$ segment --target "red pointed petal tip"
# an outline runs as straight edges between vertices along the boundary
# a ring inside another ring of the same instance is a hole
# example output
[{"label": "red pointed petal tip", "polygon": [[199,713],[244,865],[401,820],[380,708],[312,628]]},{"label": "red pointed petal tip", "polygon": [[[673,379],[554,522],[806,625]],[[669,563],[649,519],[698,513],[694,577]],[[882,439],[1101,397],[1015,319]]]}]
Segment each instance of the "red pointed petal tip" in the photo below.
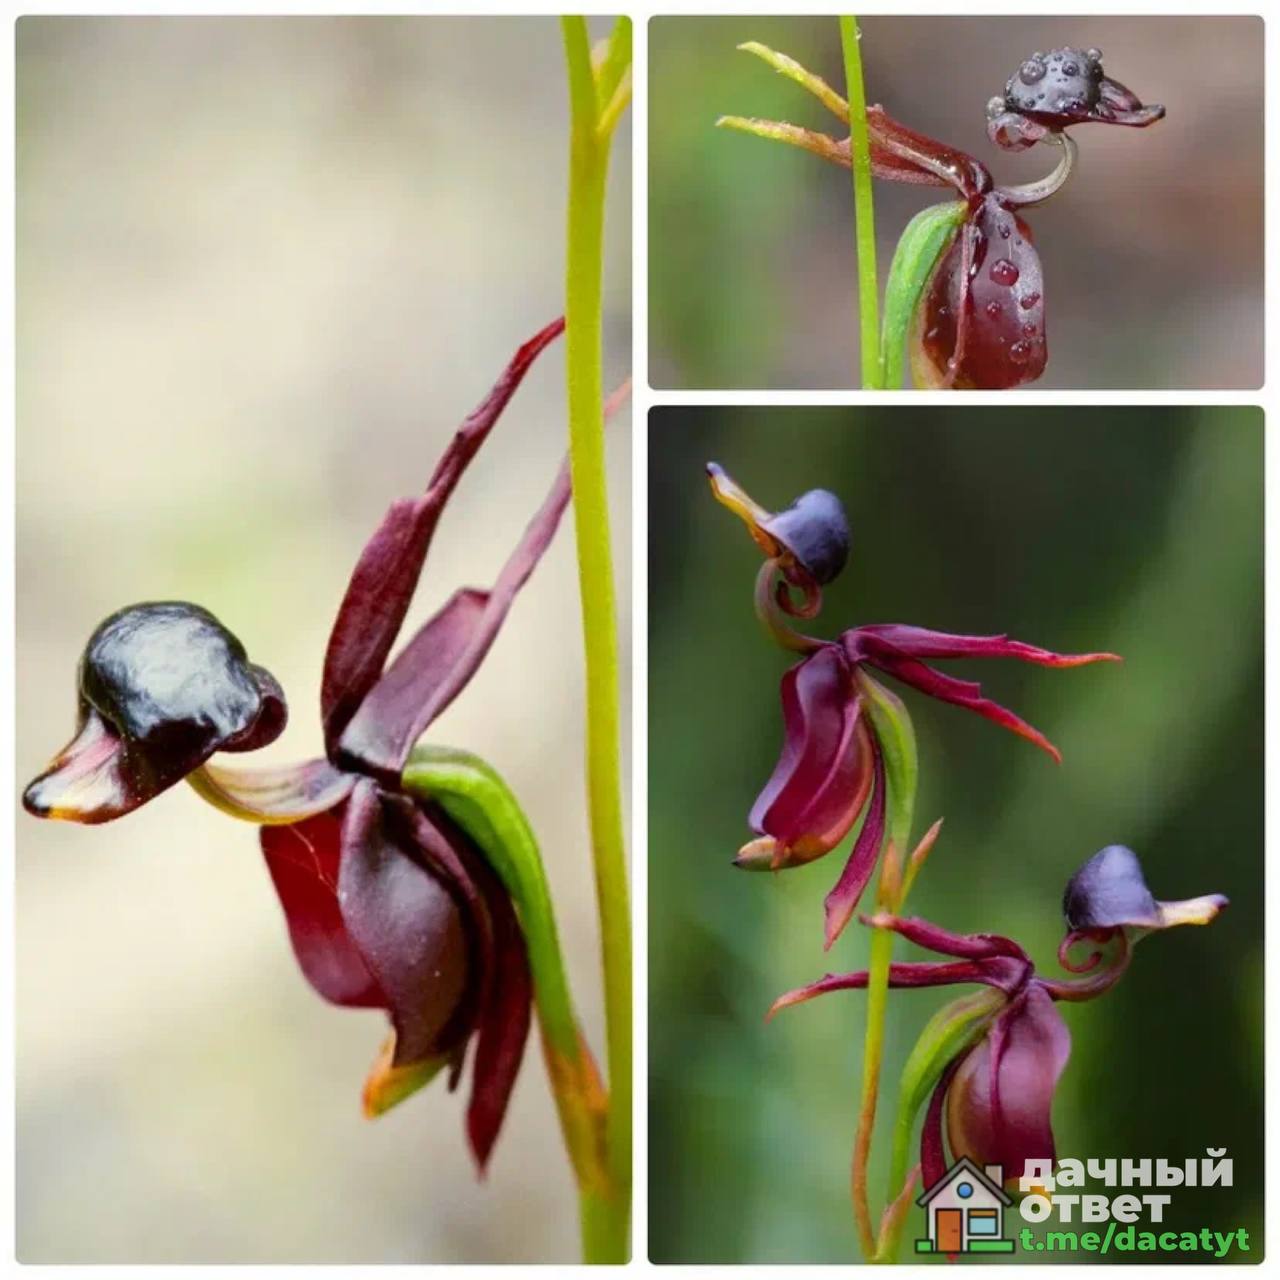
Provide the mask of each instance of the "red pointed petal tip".
[{"label": "red pointed petal tip", "polygon": [[1008,657],[1042,666],[1064,668],[1080,666],[1099,661],[1121,661],[1119,656],[1111,653],[1061,654],[1001,636],[965,636],[898,624],[874,624],[847,631],[841,641],[852,662],[865,661],[930,696],[969,709],[1035,744],[1061,764],[1061,754],[1045,735],[1001,705],[983,696],[978,682],[960,680],[944,674],[920,660],[926,658]]},{"label": "red pointed petal tip", "polygon": [[564,318],[558,318],[525,343],[517,352],[485,399],[465,420],[448,445],[421,497],[394,502],[360,555],[331,631],[322,674],[321,707],[328,751],[333,752],[344,729],[381,674],[413,597],[438,520],[451,494],[538,355],[564,331]]},{"label": "red pointed petal tip", "polygon": [[836,884],[824,899],[824,950],[829,950],[851,918],[876,866],[885,834],[886,788],[883,760],[873,738],[872,753],[874,778],[871,799],[864,821],[848,860]]},{"label": "red pointed petal tip", "polygon": [[873,787],[873,742],[861,715],[861,703],[853,687],[852,669],[838,646],[827,644],[785,673],[781,687],[785,734],[782,752],[770,778],[752,807],[748,823],[762,838],[745,846],[734,863],[746,869],[781,869],[809,862],[831,851],[850,832]]}]

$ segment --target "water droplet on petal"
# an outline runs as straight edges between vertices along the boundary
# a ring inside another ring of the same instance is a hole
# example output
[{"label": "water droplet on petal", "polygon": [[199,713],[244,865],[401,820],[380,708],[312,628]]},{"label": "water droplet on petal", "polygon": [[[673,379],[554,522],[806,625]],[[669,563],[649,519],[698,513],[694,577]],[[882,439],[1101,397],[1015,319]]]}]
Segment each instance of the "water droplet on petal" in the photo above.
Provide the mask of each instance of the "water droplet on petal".
[{"label": "water droplet on petal", "polygon": [[1043,79],[1046,73],[1045,63],[1037,56],[1023,63],[1019,71],[1019,79],[1025,84],[1033,84]]},{"label": "water droplet on petal", "polygon": [[1015,362],[1022,363],[1028,360],[1032,352],[1032,344],[1024,340],[1020,340],[1012,345],[1009,350],[1009,355]]},{"label": "water droplet on petal", "polygon": [[989,274],[992,281],[999,285],[1010,286],[1016,283],[1019,277],[1019,268],[1009,259],[997,259],[991,266]]},{"label": "water droplet on petal", "polygon": [[1041,295],[1035,291],[1024,294],[1020,300],[1020,306],[1025,310],[1030,310],[1039,303]]},{"label": "water droplet on petal", "polygon": [[1003,307],[1001,303],[996,300],[989,301],[985,308],[986,314],[994,320],[999,318],[1003,311]]}]

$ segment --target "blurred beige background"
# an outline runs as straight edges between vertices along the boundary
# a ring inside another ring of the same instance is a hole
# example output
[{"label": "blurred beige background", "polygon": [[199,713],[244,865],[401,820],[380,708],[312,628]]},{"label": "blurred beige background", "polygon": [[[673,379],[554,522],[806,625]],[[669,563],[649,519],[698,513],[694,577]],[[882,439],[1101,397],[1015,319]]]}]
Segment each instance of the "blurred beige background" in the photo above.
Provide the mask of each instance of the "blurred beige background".
[{"label": "blurred beige background", "polygon": [[[18,783],[35,773],[73,730],[75,661],[93,626],[115,607],[142,599],[189,598],[210,607],[285,684],[293,721],[269,758],[293,759],[317,751],[319,670],[328,627],[357,553],[390,499],[419,488],[447,437],[521,342],[560,308],[567,139],[560,33],[555,20],[22,19],[18,25]],[[224,819],[181,786],[126,820],[95,830],[17,818],[17,1239],[22,1262],[572,1260],[577,1248],[574,1206],[537,1044],[533,1039],[486,1186],[476,1182],[462,1135],[462,1099],[434,1086],[375,1124],[361,1120],[358,1090],[385,1030],[381,1014],[335,1010],[313,995],[296,968],[252,828]],[[430,733],[488,756],[521,796],[544,847],[588,1036],[601,1045],[595,929],[582,782],[580,643],[571,525],[565,526],[472,687]],[[562,347],[533,372],[447,512],[411,620],[420,620],[459,584],[489,582],[550,481],[563,448]],[[611,382],[629,363],[630,149],[620,136],[609,199],[606,344]],[[625,661],[629,594],[628,425],[612,428],[611,463]]]}]

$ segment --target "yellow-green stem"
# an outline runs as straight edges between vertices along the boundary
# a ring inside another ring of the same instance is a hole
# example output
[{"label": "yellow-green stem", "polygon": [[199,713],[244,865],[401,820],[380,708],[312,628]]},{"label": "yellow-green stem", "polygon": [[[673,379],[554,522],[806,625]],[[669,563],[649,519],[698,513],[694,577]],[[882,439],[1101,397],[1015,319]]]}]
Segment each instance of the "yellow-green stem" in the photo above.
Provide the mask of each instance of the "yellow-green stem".
[{"label": "yellow-green stem", "polygon": [[585,17],[562,17],[571,109],[570,184],[568,210],[566,321],[568,408],[574,512],[586,664],[587,764],[591,837],[601,935],[606,1022],[609,1102],[607,1132],[610,1196],[583,1195],[583,1255],[587,1261],[625,1261],[630,1202],[632,1078],[632,1009],[630,914],[623,828],[617,635],[605,462],[602,359],[602,291],[604,206],[611,137],[600,127],[602,110]]},{"label": "yellow-green stem", "polygon": [[859,301],[862,386],[866,389],[881,389],[882,371],[880,365],[880,335],[873,189],[870,156],[870,146],[857,19],[853,16],[840,16],[840,24],[849,112],[851,167],[855,211]]}]

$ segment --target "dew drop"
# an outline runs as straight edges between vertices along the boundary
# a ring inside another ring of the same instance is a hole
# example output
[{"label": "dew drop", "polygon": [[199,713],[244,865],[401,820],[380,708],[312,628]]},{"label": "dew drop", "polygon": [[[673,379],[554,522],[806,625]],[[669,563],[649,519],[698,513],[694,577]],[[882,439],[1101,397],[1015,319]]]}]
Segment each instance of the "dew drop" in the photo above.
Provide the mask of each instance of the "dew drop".
[{"label": "dew drop", "polygon": [[1011,234],[1011,226],[1007,223],[1001,223],[999,226],[999,235],[1004,239],[1008,239]]},{"label": "dew drop", "polygon": [[1062,69],[1064,75],[1071,77],[1079,76],[1080,69],[1078,63],[1073,61],[1065,63]]},{"label": "dew drop", "polygon": [[987,315],[992,319],[998,319],[1003,312],[1003,306],[998,300],[992,300],[986,304],[985,310]]},{"label": "dew drop", "polygon": [[1030,310],[1039,303],[1041,295],[1035,291],[1024,294],[1020,300],[1020,306],[1025,310]]},{"label": "dew drop", "polygon": [[1022,331],[1026,336],[1031,337],[1035,335],[1037,331],[1037,325],[1033,322],[1027,321],[1022,327]]},{"label": "dew drop", "polygon": [[1019,268],[1009,259],[997,259],[991,266],[989,274],[992,281],[999,285],[1010,286],[1016,283],[1019,277]]},{"label": "dew drop", "polygon": [[1025,84],[1034,84],[1043,79],[1046,73],[1045,64],[1036,56],[1023,63],[1019,71],[1019,79]]},{"label": "dew drop", "polygon": [[1024,340],[1020,340],[1012,345],[1009,349],[1009,354],[1010,358],[1019,363],[1025,362],[1030,358],[1032,351],[1032,344]]},{"label": "dew drop", "polygon": [[1086,52],[1086,56],[1089,61],[1096,63],[1102,61],[1102,51],[1095,47],[1090,47]]}]

